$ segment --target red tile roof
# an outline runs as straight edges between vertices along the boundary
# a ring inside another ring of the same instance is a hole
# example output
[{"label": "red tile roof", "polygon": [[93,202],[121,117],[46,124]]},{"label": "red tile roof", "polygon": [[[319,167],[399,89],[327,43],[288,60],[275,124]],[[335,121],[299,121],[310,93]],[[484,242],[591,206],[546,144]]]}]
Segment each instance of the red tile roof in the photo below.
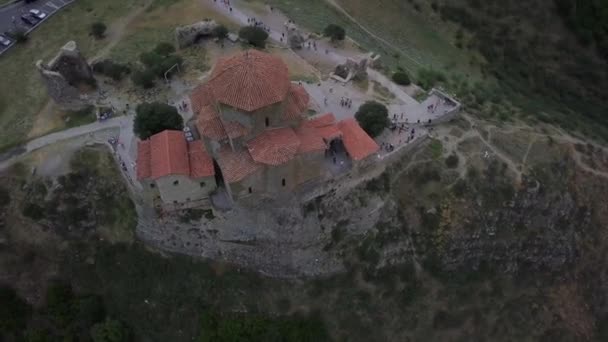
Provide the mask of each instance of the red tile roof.
[{"label": "red tile roof", "polygon": [[[222,58],[216,64],[207,85],[212,92],[214,97],[218,102],[249,112],[283,101],[287,95],[290,85],[287,66],[279,57],[255,50],[248,50],[230,57]],[[200,90],[200,95],[196,90],[192,97],[199,98],[204,98],[205,90]]]},{"label": "red tile roof", "polygon": [[205,106],[211,105],[215,103],[211,89],[207,83],[198,86],[194,89],[190,96],[190,100],[193,113],[199,113],[201,109]]},{"label": "red tile roof", "polygon": [[204,146],[201,142],[195,142],[187,143],[183,132],[174,130],[166,130],[152,136],[149,140],[138,142],[137,170],[137,177],[139,180],[144,179],[150,179],[154,180],[167,175],[183,175],[195,178],[210,176],[214,174],[213,163]]},{"label": "red tile roof", "polygon": [[150,143],[149,139],[144,141],[138,141],[138,149],[136,165],[137,179],[142,179],[149,178],[151,174],[151,166],[150,162],[151,160],[150,155],[151,151],[150,150]]},{"label": "red tile roof", "polygon": [[342,140],[346,150],[351,158],[356,161],[361,160],[378,151],[379,147],[375,141],[362,129],[354,118],[351,118],[338,122],[338,128],[343,132]]},{"label": "red tile roof", "polygon": [[221,169],[224,180],[229,183],[237,182],[252,174],[261,168],[262,165],[255,163],[250,154],[246,150],[236,151],[232,151],[230,147],[225,146],[219,150],[217,161]]},{"label": "red tile roof", "polygon": [[333,113],[327,113],[325,114],[319,115],[312,118],[305,122],[305,125],[311,127],[322,127],[326,126],[333,125],[337,122]]},{"label": "red tile roof", "polygon": [[243,125],[237,122],[231,121],[221,121],[219,116],[213,105],[206,105],[200,109],[196,124],[199,133],[204,136],[216,140],[226,139],[228,135],[232,138],[236,138],[248,134],[249,130]]},{"label": "red tile roof", "polygon": [[201,140],[189,142],[188,143],[189,160],[190,170],[190,178],[198,178],[214,176],[215,172],[213,162],[213,160],[207,152]]},{"label": "red tile roof", "polygon": [[309,127],[302,126],[295,129],[296,134],[300,142],[299,147],[297,151],[298,154],[311,152],[318,151],[323,151],[327,149],[327,146],[322,137],[319,133],[317,129]]},{"label": "red tile roof", "polygon": [[267,130],[246,143],[247,147],[254,161],[269,165],[280,165],[292,159],[297,152],[300,145],[300,141],[292,128],[285,127],[283,128],[279,128]]},{"label": "red tile roof", "polygon": [[183,131],[170,130],[166,130],[150,137],[151,155],[151,178],[156,179],[168,175],[173,174],[190,175],[187,145]]},{"label": "red tile roof", "polygon": [[336,124],[335,116],[331,113],[327,113],[322,115],[314,117],[303,124],[307,127],[314,127],[318,132],[321,137],[327,142],[341,137],[342,133]]},{"label": "red tile roof", "polygon": [[295,84],[291,84],[290,87],[289,92],[287,96],[284,117],[286,120],[290,120],[299,119],[303,117],[302,115],[308,108],[310,98],[308,93],[302,86]]}]

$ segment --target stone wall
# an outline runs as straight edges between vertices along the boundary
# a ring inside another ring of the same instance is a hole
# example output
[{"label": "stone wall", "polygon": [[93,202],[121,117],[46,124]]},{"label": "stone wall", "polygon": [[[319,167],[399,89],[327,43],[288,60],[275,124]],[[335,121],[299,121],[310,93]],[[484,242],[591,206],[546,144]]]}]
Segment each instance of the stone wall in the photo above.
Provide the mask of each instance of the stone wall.
[{"label": "stone wall", "polygon": [[190,25],[178,27],[175,29],[175,33],[176,43],[179,48],[184,48],[189,46],[193,44],[201,37],[208,37],[212,35],[213,31],[218,25],[215,21],[207,19]]},{"label": "stone wall", "polygon": [[78,85],[85,84],[91,86],[95,84],[95,81],[91,67],[78,49],[74,41],[70,41],[63,46],[55,57],[47,65],[40,59],[36,64],[50,97],[61,107],[67,110],[79,110],[84,108],[92,103],[91,99],[85,95],[78,89]]},{"label": "stone wall", "polygon": [[155,182],[164,203],[182,203],[209,198],[210,195],[216,188],[215,178],[213,176],[197,179],[191,179],[190,177],[181,175],[170,175],[159,178]]}]

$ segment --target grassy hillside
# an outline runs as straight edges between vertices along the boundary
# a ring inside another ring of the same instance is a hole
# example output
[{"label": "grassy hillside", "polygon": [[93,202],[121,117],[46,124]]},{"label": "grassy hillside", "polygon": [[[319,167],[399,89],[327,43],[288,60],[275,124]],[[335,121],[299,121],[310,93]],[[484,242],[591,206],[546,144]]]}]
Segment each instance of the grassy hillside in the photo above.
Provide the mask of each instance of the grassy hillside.
[{"label": "grassy hillside", "polygon": [[[486,71],[500,81],[501,91],[528,112],[544,121],[553,122],[568,129],[581,131],[604,140],[608,138],[608,101],[605,90],[608,85],[608,67],[594,46],[581,44],[580,32],[596,32],[579,29],[583,24],[575,20],[568,26],[564,25],[560,13],[552,0],[500,1],[461,0],[437,2],[438,12],[444,21],[457,23],[472,36],[469,47],[480,51],[487,60]],[[603,31],[602,26],[591,30]],[[593,22],[593,16],[589,16],[589,22]],[[604,40],[603,34],[597,37]]]}]

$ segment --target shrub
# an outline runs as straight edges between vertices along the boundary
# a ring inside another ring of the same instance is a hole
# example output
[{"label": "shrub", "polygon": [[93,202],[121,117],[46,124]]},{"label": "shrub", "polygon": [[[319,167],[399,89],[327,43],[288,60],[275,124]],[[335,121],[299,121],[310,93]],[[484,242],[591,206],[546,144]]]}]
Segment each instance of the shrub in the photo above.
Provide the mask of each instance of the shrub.
[{"label": "shrub", "polygon": [[0,186],[0,208],[2,208],[8,206],[8,204],[10,204],[11,199],[9,191],[4,188]]},{"label": "shrub", "polygon": [[47,310],[50,318],[60,327],[65,327],[71,323],[77,316],[76,308],[74,304],[74,296],[72,288],[70,284],[57,281],[55,281],[47,288],[46,300]]},{"label": "shrub", "polygon": [[33,203],[27,203],[24,207],[22,211],[23,216],[30,218],[34,220],[39,220],[43,218],[44,216],[44,208],[37,204]]},{"label": "shrub", "polygon": [[137,106],[136,111],[136,116],[134,122],[134,133],[142,140],[147,138],[155,134],[168,129],[179,130],[183,129],[183,119],[178,113],[175,107],[162,103],[155,102],[153,103],[144,103]]},{"label": "shrub", "polygon": [[222,25],[218,25],[213,29],[212,34],[213,36],[219,38],[217,39],[222,39],[226,38],[229,32],[227,28],[226,27]]},{"label": "shrub", "polygon": [[107,76],[111,78],[116,81],[119,81],[123,79],[125,75],[130,73],[130,69],[127,65],[114,62],[108,59],[94,63],[92,66],[94,72]]},{"label": "shrub", "polygon": [[90,30],[91,35],[93,35],[96,39],[100,39],[104,37],[107,28],[105,24],[101,22],[94,22],[91,26]]},{"label": "shrub", "polygon": [[261,28],[252,26],[244,26],[239,31],[239,37],[247,42],[252,45],[259,48],[264,48],[266,43],[266,39],[268,38],[268,33]]},{"label": "shrub", "polygon": [[108,318],[105,321],[94,325],[91,329],[91,337],[94,342],[123,342],[132,341],[133,337],[130,329],[127,325],[120,321]]},{"label": "shrub", "polygon": [[26,32],[26,31],[20,28],[19,28],[10,32],[8,35],[12,38],[18,43],[23,43],[27,41],[28,39]]},{"label": "shrub", "polygon": [[345,30],[341,26],[334,24],[328,24],[323,31],[323,35],[330,38],[333,41],[341,41],[345,39]]},{"label": "shrub", "polygon": [[411,81],[408,74],[406,72],[402,71],[397,71],[392,75],[392,79],[396,84],[403,85],[410,85],[411,83]]},{"label": "shrub", "polygon": [[155,53],[163,57],[166,57],[172,54],[176,51],[174,46],[170,43],[166,42],[162,42],[158,44],[157,45],[153,51]]},{"label": "shrub", "polygon": [[355,115],[356,119],[364,130],[372,137],[376,137],[389,125],[390,121],[388,115],[388,108],[382,104],[375,101],[368,101],[361,105]]},{"label": "shrub", "polygon": [[439,71],[431,69],[420,69],[418,72],[417,83],[418,81],[419,86],[428,91],[437,84],[441,82],[445,82],[446,78],[444,74]]},{"label": "shrub", "polygon": [[27,302],[18,296],[14,289],[6,286],[0,286],[0,337],[2,337],[2,332],[9,332],[13,333],[21,331],[25,327],[27,319],[31,309]]},{"label": "shrub", "polygon": [[156,77],[152,71],[148,69],[144,70],[139,70],[135,71],[132,75],[132,79],[133,83],[146,89],[152,88],[154,86],[155,82],[154,82]]},{"label": "shrub", "polygon": [[445,159],[445,163],[447,167],[452,169],[457,167],[459,162],[459,159],[457,155],[456,154],[452,154]]},{"label": "shrub", "polygon": [[141,63],[145,65],[147,69],[153,73],[156,77],[160,78],[164,77],[165,72],[167,72],[170,68],[176,64],[181,65],[182,61],[181,57],[180,57],[167,52],[171,49],[175,49],[171,46],[165,45],[161,43],[156,47],[154,51],[145,52],[140,55],[140,59]]}]

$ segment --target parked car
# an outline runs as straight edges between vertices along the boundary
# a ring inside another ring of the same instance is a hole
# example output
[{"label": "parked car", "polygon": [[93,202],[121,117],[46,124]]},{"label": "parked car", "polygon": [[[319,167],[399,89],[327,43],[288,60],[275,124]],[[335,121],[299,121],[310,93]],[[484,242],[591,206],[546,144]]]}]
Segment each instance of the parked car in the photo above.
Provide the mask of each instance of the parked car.
[{"label": "parked car", "polygon": [[37,9],[30,9],[29,13],[35,17],[41,20],[45,18],[47,15],[47,14]]},{"label": "parked car", "polygon": [[21,20],[27,24],[31,26],[35,26],[40,20],[34,16],[30,14],[25,14],[21,16]]},{"label": "parked car", "polygon": [[0,44],[4,45],[5,46],[9,46],[11,44],[11,40],[4,36],[5,35],[0,35]]}]

